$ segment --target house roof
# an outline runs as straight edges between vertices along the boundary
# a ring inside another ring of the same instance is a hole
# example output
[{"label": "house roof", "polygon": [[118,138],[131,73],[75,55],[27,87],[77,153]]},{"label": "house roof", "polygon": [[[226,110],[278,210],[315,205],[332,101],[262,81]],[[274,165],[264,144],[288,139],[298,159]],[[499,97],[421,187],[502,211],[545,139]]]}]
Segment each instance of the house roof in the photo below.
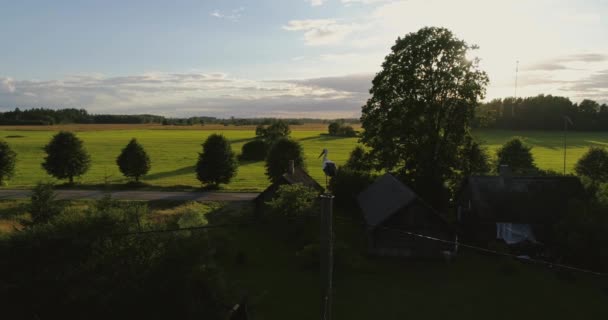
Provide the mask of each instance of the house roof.
[{"label": "house roof", "polygon": [[418,198],[414,192],[390,174],[387,173],[378,179],[365,190],[358,195],[357,200],[368,225],[374,227],[378,226],[399,210],[409,205]]},{"label": "house roof", "polygon": [[294,184],[302,184],[318,191],[319,192],[323,192],[324,188],[315,180],[304,170],[298,167],[299,168],[295,168],[293,174],[288,173],[284,173],[279,181],[272,184],[256,197],[256,199],[266,199],[267,194],[271,193],[276,191],[280,185],[287,184],[293,185]]},{"label": "house roof", "polygon": [[584,190],[580,181],[577,177],[562,176],[556,177],[545,176],[541,177],[513,177],[491,176],[474,176],[468,178],[463,189],[469,191],[472,209],[478,214],[482,221],[491,222],[503,222],[541,224],[556,220],[567,211],[570,200],[574,198],[583,198]]}]

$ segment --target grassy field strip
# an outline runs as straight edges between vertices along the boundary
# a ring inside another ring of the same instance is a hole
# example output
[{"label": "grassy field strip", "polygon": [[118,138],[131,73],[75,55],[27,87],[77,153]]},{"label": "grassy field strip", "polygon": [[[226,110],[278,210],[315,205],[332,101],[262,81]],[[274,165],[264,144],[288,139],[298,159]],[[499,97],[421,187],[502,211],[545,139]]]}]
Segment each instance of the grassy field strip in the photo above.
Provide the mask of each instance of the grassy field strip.
[{"label": "grassy field strip", "polygon": [[[77,132],[78,136],[83,139],[93,161],[91,170],[79,180],[85,184],[102,184],[107,179],[111,183],[123,183],[127,181],[118,170],[115,160],[121,149],[134,137],[142,143],[150,155],[152,163],[151,173],[142,180],[148,184],[164,187],[174,186],[195,187],[201,186],[194,175],[194,165],[201,150],[201,143],[212,133],[219,132],[230,140],[235,151],[239,154],[242,145],[254,137],[254,130],[174,130],[159,130],[155,128],[142,129],[140,125],[131,130],[124,128],[113,130],[88,130]],[[0,139],[6,140],[18,154],[17,175],[10,181],[9,188],[30,187],[39,180],[54,181],[42,169],[40,165],[44,156],[43,147],[55,132],[66,127],[54,127],[53,131],[0,130]],[[542,168],[561,171],[563,158],[563,135],[559,132],[547,132],[479,131],[474,133],[481,139],[492,154],[506,141],[514,136],[521,136],[528,144],[532,145],[537,164]],[[292,137],[303,144],[308,169],[312,176],[324,184],[325,180],[321,168],[321,162],[317,157],[323,148],[329,149],[329,158],[339,165],[346,161],[349,153],[357,142],[357,138],[337,138],[323,135],[327,130],[298,130],[299,127],[293,127]],[[231,184],[225,186],[225,190],[262,190],[268,183],[264,171],[264,162],[245,162],[240,165],[238,174]],[[590,145],[603,146],[608,145],[608,133],[574,133],[569,133],[568,170],[572,170],[576,161]]]}]

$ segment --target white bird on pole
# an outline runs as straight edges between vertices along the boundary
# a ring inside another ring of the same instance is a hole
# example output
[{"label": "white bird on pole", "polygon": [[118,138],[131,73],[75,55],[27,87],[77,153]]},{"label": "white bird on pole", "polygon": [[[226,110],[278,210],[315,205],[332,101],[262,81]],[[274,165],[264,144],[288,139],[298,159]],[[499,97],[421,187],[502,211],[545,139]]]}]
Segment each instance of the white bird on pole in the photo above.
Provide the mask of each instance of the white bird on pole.
[{"label": "white bird on pole", "polygon": [[322,169],[324,172],[326,176],[333,177],[337,174],[337,168],[336,164],[332,161],[327,159],[328,151],[327,149],[323,149],[321,153],[318,158],[322,157],[323,155]]}]

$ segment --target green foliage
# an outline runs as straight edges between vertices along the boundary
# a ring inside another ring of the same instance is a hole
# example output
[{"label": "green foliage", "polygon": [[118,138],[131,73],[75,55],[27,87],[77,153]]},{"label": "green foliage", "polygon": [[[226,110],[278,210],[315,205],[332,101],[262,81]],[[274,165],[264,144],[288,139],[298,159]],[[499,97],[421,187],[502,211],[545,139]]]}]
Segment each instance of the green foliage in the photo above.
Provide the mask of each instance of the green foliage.
[{"label": "green foliage", "polygon": [[304,168],[304,159],[302,146],[299,142],[285,138],[281,138],[272,145],[266,158],[266,174],[271,182],[276,182],[281,178],[283,174],[287,172],[290,160],[294,160],[296,167]]},{"label": "green foliage", "polygon": [[328,133],[331,137],[332,136],[355,137],[357,134],[353,127],[345,124],[344,121],[332,121],[328,126]]},{"label": "green foliage", "polygon": [[227,305],[233,305],[236,301],[230,292],[220,269],[215,264],[209,248],[208,236],[201,232],[193,232],[189,235],[178,233],[166,233],[128,236],[124,233],[140,229],[136,219],[124,219],[142,212],[138,209],[124,204],[103,212],[93,210],[84,215],[80,212],[64,212],[49,223],[35,226],[13,234],[7,239],[0,240],[0,256],[11,256],[0,265],[0,272],[4,275],[0,281],[0,298],[3,302],[3,316],[9,318],[80,319],[142,318],[157,319],[177,318],[192,319],[225,319]]},{"label": "green foliage", "polygon": [[291,185],[281,185],[278,189],[274,198],[267,203],[272,213],[279,216],[288,217],[300,217],[314,214],[316,208],[318,193],[316,190],[300,184],[295,184]]},{"label": "green foliage", "polygon": [[208,219],[207,221],[206,214],[207,208],[201,204],[196,202],[190,202],[180,208],[181,216],[177,222],[179,227],[181,228],[196,227],[206,225],[208,224]]},{"label": "green foliage", "polygon": [[196,166],[197,178],[203,183],[215,185],[222,183],[229,183],[231,179],[235,176],[238,168],[238,164],[234,153],[231,148],[230,144],[223,135],[213,134],[207,138],[203,145],[203,152],[199,154],[199,159]]},{"label": "green foliage", "polygon": [[370,171],[373,167],[372,160],[368,153],[366,152],[364,148],[360,146],[356,146],[351,152],[349,157],[345,165],[340,169],[348,169],[356,171]]},{"label": "green foliage", "polygon": [[473,175],[481,175],[486,174],[491,171],[490,162],[490,158],[488,154],[486,149],[478,142],[469,137],[468,136],[465,143],[460,150],[461,154],[459,158],[461,162],[461,169],[463,177],[467,177]]},{"label": "green foliage", "polygon": [[140,177],[148,173],[151,167],[150,159],[142,145],[138,143],[136,139],[132,138],[125,148],[121,152],[116,161],[122,174],[127,177],[134,178],[137,183]]},{"label": "green foliage", "polygon": [[16,158],[16,154],[5,141],[0,141],[0,185],[7,183],[5,182],[14,176],[15,170]]},{"label": "green foliage", "polygon": [[595,182],[600,183],[608,182],[608,152],[605,148],[597,147],[591,147],[578,161],[575,167],[575,171],[577,175],[584,176],[590,179]]},{"label": "green foliage", "polygon": [[265,159],[267,155],[269,148],[269,144],[263,140],[255,140],[247,142],[243,145],[242,150],[240,157],[240,160],[249,161],[261,161]]},{"label": "green foliage", "polygon": [[523,175],[538,172],[531,152],[532,148],[524,144],[520,138],[513,138],[497,150],[497,171],[501,165],[506,165],[516,174]]},{"label": "green foliage", "polygon": [[57,196],[54,190],[53,184],[47,183],[38,183],[33,190],[30,198],[31,202],[29,208],[29,212],[31,216],[31,221],[26,223],[28,225],[34,225],[47,223],[62,212],[63,206],[56,198]]},{"label": "green foliage", "polygon": [[288,123],[282,120],[278,119],[273,119],[269,125],[263,125],[261,124],[256,127],[256,134],[257,138],[261,139],[268,143],[272,143],[282,138],[286,138],[290,136],[291,132],[290,128]]},{"label": "green foliage", "polygon": [[336,205],[349,210],[354,214],[357,221],[361,218],[356,201],[356,197],[376,180],[377,176],[367,171],[362,171],[350,169],[349,167],[342,167],[338,172],[336,176],[331,179],[329,183],[329,188],[335,197]]},{"label": "green foliage", "polygon": [[44,149],[47,154],[42,166],[49,174],[59,179],[69,179],[69,183],[73,183],[73,178],[80,176],[87,172],[90,167],[91,160],[89,155],[84,148],[82,140],[78,139],[72,132],[61,131],[54,136]]},{"label": "green foliage", "polygon": [[363,129],[361,141],[371,148],[371,155],[378,160],[379,169],[398,170],[412,182],[414,189],[431,203],[444,203],[448,199],[441,197],[446,181],[455,179],[461,148],[469,135],[475,108],[484,95],[488,79],[486,73],[480,70],[478,59],[469,60],[468,54],[474,47],[455,37],[452,32],[444,28],[427,27],[398,39],[382,65],[382,69],[375,77],[370,91],[371,97],[363,108],[361,120]]}]

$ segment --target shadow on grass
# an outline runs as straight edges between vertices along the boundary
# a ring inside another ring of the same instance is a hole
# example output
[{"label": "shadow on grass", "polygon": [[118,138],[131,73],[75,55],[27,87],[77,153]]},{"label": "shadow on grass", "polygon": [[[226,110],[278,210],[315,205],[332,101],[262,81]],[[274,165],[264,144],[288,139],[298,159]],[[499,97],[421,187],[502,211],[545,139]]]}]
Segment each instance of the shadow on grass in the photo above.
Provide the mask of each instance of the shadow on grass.
[{"label": "shadow on grass", "polygon": [[339,136],[332,136],[326,133],[322,133],[317,136],[313,136],[307,137],[300,139],[297,140],[300,141],[307,141],[311,140],[328,141],[357,138],[357,136],[353,137]]},{"label": "shadow on grass", "polygon": [[189,166],[185,167],[170,171],[156,173],[144,176],[143,179],[145,181],[155,180],[167,178],[186,174],[195,174],[195,166]]}]

